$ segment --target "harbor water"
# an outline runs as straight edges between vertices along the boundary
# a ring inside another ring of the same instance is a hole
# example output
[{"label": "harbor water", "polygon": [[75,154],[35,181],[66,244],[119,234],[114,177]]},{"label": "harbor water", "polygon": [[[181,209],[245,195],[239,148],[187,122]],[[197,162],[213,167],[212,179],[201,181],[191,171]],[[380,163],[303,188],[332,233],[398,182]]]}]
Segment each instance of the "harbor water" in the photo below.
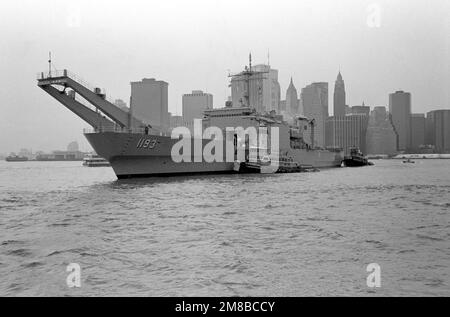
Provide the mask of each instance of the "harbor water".
[{"label": "harbor water", "polygon": [[[81,162],[0,162],[0,295],[5,296],[108,296],[132,295],[143,296],[320,296],[326,295],[387,296],[450,295],[450,160],[417,160],[415,164],[405,164],[400,160],[378,160],[373,167],[326,169],[316,173],[261,175],[228,175],[117,180],[110,167],[89,168],[81,166]],[[381,287],[372,288],[367,285],[367,267],[371,262],[380,265]],[[69,288],[67,282],[69,263],[78,263],[81,270],[81,287]]]}]

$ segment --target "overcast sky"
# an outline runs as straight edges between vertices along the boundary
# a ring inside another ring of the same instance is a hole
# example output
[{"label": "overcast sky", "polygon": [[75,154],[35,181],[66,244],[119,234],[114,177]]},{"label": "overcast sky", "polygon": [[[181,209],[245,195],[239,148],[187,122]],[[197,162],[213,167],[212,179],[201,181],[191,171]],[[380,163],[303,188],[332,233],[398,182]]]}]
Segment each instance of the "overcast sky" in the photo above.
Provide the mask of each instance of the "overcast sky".
[{"label": "overcast sky", "polygon": [[435,109],[449,109],[450,65],[450,0],[397,0],[379,1],[349,0],[345,1],[265,0],[94,1],[39,1],[1,0],[0,8],[0,152],[7,153],[24,148],[43,150],[65,149],[69,141],[78,141],[84,151],[90,149],[82,134],[85,123],[43,91],[36,86],[36,73],[47,69],[48,51],[52,52],[54,66],[59,69],[66,68],[104,89],[114,98],[121,98],[129,103],[130,82],[147,77],[169,81],[169,112],[181,113],[181,95],[192,90],[203,90],[213,94],[215,107],[222,107],[229,92],[227,75],[229,70],[237,72],[248,62],[248,52],[252,53],[254,63],[266,63],[269,50],[271,67],[278,69],[283,99],[291,76],[298,91],[307,84],[316,81],[329,81],[330,109],[331,114],[334,81],[340,67],[345,82],[348,104],[387,105],[389,93],[400,89],[412,92],[412,112],[425,112]]}]

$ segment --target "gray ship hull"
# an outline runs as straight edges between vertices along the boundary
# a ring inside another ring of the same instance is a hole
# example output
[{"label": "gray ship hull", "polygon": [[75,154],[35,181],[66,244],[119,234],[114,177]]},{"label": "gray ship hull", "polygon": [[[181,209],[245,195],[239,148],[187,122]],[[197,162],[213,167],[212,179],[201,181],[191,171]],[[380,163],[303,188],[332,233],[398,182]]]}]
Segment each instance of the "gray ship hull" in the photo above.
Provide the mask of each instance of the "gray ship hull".
[{"label": "gray ship hull", "polygon": [[[199,162],[194,161],[202,158],[195,158],[193,154],[190,162],[183,162],[177,163],[172,160],[171,153],[172,146],[179,140],[173,140],[169,137],[156,135],[146,135],[130,133],[102,132],[104,133],[86,133],[85,136],[96,152],[99,155],[109,161],[115,173],[119,179],[123,178],[140,177],[180,175],[200,174],[233,173],[233,163],[221,162],[208,163],[203,161]],[[146,140],[150,141],[146,147]]]},{"label": "gray ship hull", "polygon": [[[234,173],[234,162],[216,162],[210,163],[203,161],[201,157],[195,157],[193,152],[191,158],[191,162],[183,162],[177,163],[172,160],[171,153],[172,146],[179,140],[174,140],[167,136],[151,135],[146,135],[131,133],[104,132],[100,133],[84,133],[87,139],[98,155],[109,161],[118,179],[136,177],[165,176],[173,175],[208,174]],[[296,161],[303,165],[308,165],[319,168],[337,167],[341,165],[343,159],[341,154],[324,150],[295,150],[289,149],[288,152]],[[210,140],[203,140],[205,145]]]}]

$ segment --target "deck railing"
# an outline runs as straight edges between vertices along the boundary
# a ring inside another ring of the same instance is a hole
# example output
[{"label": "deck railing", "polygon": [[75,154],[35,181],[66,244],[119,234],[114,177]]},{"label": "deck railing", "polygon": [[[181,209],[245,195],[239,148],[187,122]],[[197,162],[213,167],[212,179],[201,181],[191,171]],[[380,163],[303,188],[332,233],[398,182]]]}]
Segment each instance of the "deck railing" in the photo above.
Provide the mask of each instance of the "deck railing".
[{"label": "deck railing", "polygon": [[103,94],[105,97],[104,99],[113,104],[114,104],[116,99],[111,97],[106,94],[106,88],[99,88],[99,86],[93,84],[87,81],[80,76],[66,69],[63,70],[53,70],[49,72],[41,72],[37,73],[37,80],[42,80],[60,77],[67,77],[71,79],[85,87],[91,91],[97,93]]},{"label": "deck railing", "polygon": [[170,133],[167,133],[161,132],[155,129],[149,129],[147,134],[145,128],[123,128],[119,126],[115,126],[111,127],[88,128],[83,129],[83,134],[103,133],[107,132],[120,133],[144,134],[152,135],[169,136],[170,136]]}]

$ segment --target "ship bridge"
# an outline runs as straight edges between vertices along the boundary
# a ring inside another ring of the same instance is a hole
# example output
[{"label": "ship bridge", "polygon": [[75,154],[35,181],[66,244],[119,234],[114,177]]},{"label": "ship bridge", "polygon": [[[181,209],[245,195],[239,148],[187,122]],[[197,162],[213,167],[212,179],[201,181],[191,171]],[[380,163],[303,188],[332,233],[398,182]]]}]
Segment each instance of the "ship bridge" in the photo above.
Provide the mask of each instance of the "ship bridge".
[{"label": "ship bridge", "polygon": [[[37,75],[38,86],[45,91],[86,122],[93,127],[95,131],[105,131],[126,130],[130,131],[144,127],[144,124],[139,120],[133,117],[131,113],[118,107],[106,97],[106,93],[101,89],[88,84],[77,76],[66,70],[57,70],[46,73],[42,72]],[[83,98],[81,101],[77,94]],[[56,87],[62,87],[62,90]],[[91,109],[93,105],[95,110]]]}]

